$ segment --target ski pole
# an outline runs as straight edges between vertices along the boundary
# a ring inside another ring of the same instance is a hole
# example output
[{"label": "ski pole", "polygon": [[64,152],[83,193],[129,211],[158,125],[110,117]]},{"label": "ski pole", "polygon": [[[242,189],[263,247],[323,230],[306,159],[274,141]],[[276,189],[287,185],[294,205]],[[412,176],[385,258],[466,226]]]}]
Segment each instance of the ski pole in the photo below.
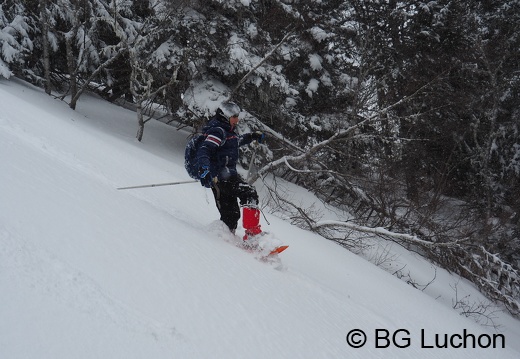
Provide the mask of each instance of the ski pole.
[{"label": "ski pole", "polygon": [[155,187],[164,186],[175,185],[193,183],[198,182],[198,180],[190,180],[186,181],[182,181],[166,183],[151,184],[145,185],[132,186],[128,187],[122,187],[116,189],[118,190],[134,189],[139,188]]}]

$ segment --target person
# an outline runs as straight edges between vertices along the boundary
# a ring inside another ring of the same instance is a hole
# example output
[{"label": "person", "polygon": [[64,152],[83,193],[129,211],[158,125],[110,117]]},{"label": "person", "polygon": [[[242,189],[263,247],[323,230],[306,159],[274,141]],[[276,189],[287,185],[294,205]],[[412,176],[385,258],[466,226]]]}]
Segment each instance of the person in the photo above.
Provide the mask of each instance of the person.
[{"label": "person", "polygon": [[238,204],[238,199],[243,210],[242,222],[245,233],[243,238],[245,246],[254,246],[252,238],[262,233],[260,222],[260,212],[258,206],[259,202],[258,195],[254,187],[246,183],[238,173],[236,168],[239,157],[239,147],[249,144],[254,141],[261,143],[266,135],[259,131],[242,135],[237,135],[236,128],[239,121],[240,106],[232,102],[226,102],[221,104],[203,131],[206,137],[197,153],[199,168],[199,177],[202,185],[212,190],[217,208],[221,216],[220,220],[225,223],[231,232],[235,233],[240,217],[240,208]]}]

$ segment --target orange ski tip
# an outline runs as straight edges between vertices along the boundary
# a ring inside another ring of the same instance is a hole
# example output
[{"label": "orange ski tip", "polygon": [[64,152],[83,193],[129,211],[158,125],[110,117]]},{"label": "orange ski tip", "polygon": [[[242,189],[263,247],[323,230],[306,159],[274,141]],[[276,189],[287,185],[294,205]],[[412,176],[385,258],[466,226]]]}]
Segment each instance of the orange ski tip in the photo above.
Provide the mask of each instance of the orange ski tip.
[{"label": "orange ski tip", "polygon": [[270,252],[270,255],[283,252],[285,250],[288,248],[288,245],[282,245],[284,246],[280,246],[274,249]]}]

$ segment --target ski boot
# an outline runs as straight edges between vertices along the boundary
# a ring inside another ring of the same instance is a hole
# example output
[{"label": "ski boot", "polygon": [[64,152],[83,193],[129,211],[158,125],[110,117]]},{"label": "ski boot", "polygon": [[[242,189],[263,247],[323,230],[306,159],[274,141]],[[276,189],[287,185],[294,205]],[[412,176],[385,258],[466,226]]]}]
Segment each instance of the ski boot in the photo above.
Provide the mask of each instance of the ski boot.
[{"label": "ski boot", "polygon": [[258,242],[255,237],[262,233],[261,227],[259,223],[260,221],[260,212],[258,208],[254,207],[243,207],[243,214],[242,218],[243,222],[243,227],[245,230],[245,234],[243,238],[243,244],[245,248],[248,248],[253,250],[258,248]]}]

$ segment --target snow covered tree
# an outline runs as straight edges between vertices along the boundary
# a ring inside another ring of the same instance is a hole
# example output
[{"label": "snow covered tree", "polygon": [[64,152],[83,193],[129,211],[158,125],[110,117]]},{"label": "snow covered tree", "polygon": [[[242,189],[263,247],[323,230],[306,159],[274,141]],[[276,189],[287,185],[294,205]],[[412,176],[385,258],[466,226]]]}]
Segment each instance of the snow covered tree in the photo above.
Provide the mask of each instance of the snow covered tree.
[{"label": "snow covered tree", "polygon": [[[398,186],[380,193],[405,193],[414,215],[406,215],[408,224],[400,227],[421,235],[437,233],[435,241],[453,241],[456,237],[480,244],[483,251],[491,250],[514,263],[515,257],[503,250],[509,245],[518,254],[518,216],[516,196],[510,194],[518,192],[518,175],[511,171],[519,136],[516,131],[519,122],[513,118],[518,111],[512,104],[510,94],[518,93],[517,75],[518,39],[511,26],[518,23],[517,2],[473,2],[457,3],[448,1],[408,2],[354,1],[357,18],[366,30],[371,56],[377,62],[373,72],[378,84],[377,97],[379,107],[392,106],[392,111],[386,112],[386,119],[395,135],[393,142],[385,144],[385,151],[377,156],[385,171],[379,177],[387,183],[405,183],[407,191],[398,191]],[[472,262],[476,268],[493,268],[488,255],[482,255],[467,245],[459,250],[443,250],[429,252],[433,259],[477,282],[482,280],[490,285],[481,286],[487,294],[493,296],[500,291],[488,275],[488,281],[464,270],[464,263]],[[513,311],[518,311],[518,292],[514,290],[500,299]],[[439,200],[448,194],[464,201],[465,206],[461,207]],[[447,217],[439,214],[448,209],[452,213]],[[389,203],[398,202],[395,197],[390,201],[379,201]],[[386,218],[393,211],[385,210]],[[392,105],[403,101],[399,107]]]},{"label": "snow covered tree", "polygon": [[34,17],[30,17],[24,2],[16,1],[3,1],[0,6],[0,75],[5,78],[8,78],[15,74],[22,77],[24,70],[29,67],[28,58],[33,50],[34,44],[31,38],[35,29],[35,21]]},{"label": "snow covered tree", "polygon": [[476,83],[476,96],[469,100],[472,118],[471,127],[460,147],[460,153],[467,158],[467,165],[470,169],[469,173],[467,193],[485,220],[488,240],[486,245],[502,254],[513,263],[520,259],[520,189],[519,150],[520,146],[518,97],[520,93],[519,61],[520,51],[520,36],[516,30],[520,24],[520,1],[484,1],[476,4],[480,17],[478,42],[476,42],[475,61],[470,73],[466,75]]},{"label": "snow covered tree", "polygon": [[137,139],[141,142],[146,121],[144,118],[144,111],[145,107],[163,103],[168,89],[176,84],[179,70],[184,61],[184,52],[183,47],[176,38],[177,24],[184,15],[184,8],[183,4],[157,2],[151,10],[154,16],[147,16],[142,23],[132,28],[134,32],[132,36],[127,38],[127,48],[129,55],[129,63],[131,68],[130,89],[136,104],[138,123]]}]

